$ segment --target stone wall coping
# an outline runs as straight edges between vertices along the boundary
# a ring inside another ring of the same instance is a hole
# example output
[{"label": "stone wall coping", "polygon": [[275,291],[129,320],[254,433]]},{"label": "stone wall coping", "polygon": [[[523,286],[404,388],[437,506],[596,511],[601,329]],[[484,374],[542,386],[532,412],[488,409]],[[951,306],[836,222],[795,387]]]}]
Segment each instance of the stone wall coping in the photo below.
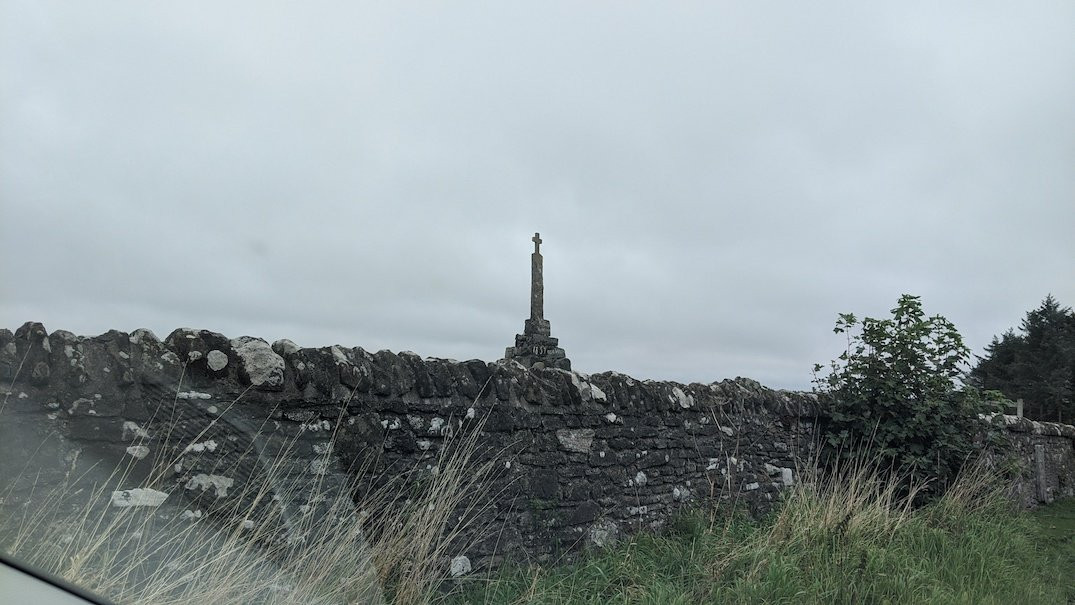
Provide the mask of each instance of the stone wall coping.
[{"label": "stone wall coping", "polygon": [[[417,390],[420,397],[462,397],[524,400],[544,408],[584,403],[618,407],[646,405],[655,412],[739,413],[757,411],[788,417],[816,418],[819,414],[818,398],[810,393],[770,389],[751,379],[738,377],[705,384],[639,379],[612,371],[590,374],[556,368],[527,368],[515,361],[454,360],[420,356],[407,350],[399,353],[384,350],[372,353],[359,347],[346,348],[339,345],[303,348],[286,339],[270,344],[261,339],[247,336],[233,338],[208,330],[178,328],[161,341],[149,330],[139,329],[129,333],[113,330],[89,338],[58,329],[49,334],[41,323],[28,322],[14,332],[0,329],[0,363],[16,368],[24,356],[33,359],[16,377],[18,382],[27,382],[32,368],[38,367],[39,385],[63,382],[72,385],[115,382],[121,375],[129,383],[167,384],[171,374],[178,376],[183,367],[212,381],[233,380],[263,394],[252,393],[248,400],[273,396],[293,401],[313,383],[329,391],[342,387],[375,397],[397,398]],[[80,351],[84,346],[99,351],[92,359],[83,360]],[[536,392],[550,394],[536,401],[526,396]],[[211,355],[214,364],[205,368]]]},{"label": "stone wall coping", "polygon": [[1019,433],[1028,433],[1036,435],[1054,436],[1065,437],[1075,441],[1075,426],[1069,424],[1029,420],[1028,418],[1005,414],[1003,417],[1005,426],[1009,431]]},{"label": "stone wall coping", "polygon": [[[612,370],[593,374],[555,368],[530,369],[513,360],[487,361],[475,359],[460,361],[418,355],[409,351],[371,353],[359,347],[328,346],[305,349],[283,339],[270,346],[264,340],[246,336],[233,339],[212,331],[189,328],[176,329],[163,342],[145,328],[129,333],[113,330],[92,337],[78,336],[64,330],[46,331],[41,323],[27,322],[14,332],[0,328],[0,363],[22,368],[17,381],[44,383],[78,371],[78,380],[161,382],[161,377],[144,375],[160,368],[175,370],[182,364],[205,364],[210,353],[216,355],[209,376],[214,379],[234,378],[261,391],[278,391],[295,395],[310,380],[351,388],[378,397],[399,397],[409,392],[426,390],[420,396],[452,396],[524,400],[541,408],[575,404],[584,404],[624,408],[645,403],[655,412],[737,413],[763,411],[777,416],[816,419],[825,413],[815,393],[768,388],[749,378],[739,377],[708,383],[639,379]],[[1075,440],[1075,426],[1003,414],[1004,425],[1010,432],[1063,437]],[[112,352],[113,361],[131,371],[102,374],[98,364],[83,363],[74,348],[84,344]],[[560,394],[552,400],[532,401],[525,395],[539,385],[542,392]],[[133,361],[143,358],[154,365],[134,367]],[[311,367],[318,367],[317,375],[311,375]]]}]

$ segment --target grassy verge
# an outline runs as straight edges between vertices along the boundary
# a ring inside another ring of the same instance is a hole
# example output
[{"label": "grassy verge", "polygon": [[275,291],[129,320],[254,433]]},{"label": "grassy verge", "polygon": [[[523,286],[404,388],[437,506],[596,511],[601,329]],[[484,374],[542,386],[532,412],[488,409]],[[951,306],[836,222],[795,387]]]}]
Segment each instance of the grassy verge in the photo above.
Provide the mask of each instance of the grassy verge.
[{"label": "grassy verge", "polygon": [[1044,556],[1054,560],[1055,564],[1050,565],[1045,569],[1059,572],[1051,580],[1061,587],[1068,603],[1075,603],[1075,498],[1069,498],[1040,508],[1032,513],[1031,517],[1038,526],[1042,535],[1041,544]]},{"label": "grassy verge", "polygon": [[[811,482],[798,486],[769,518],[754,523],[742,516],[695,511],[681,518],[663,535],[640,535],[612,550],[566,567],[514,569],[464,585],[445,600],[455,603],[926,603],[1065,603],[1072,599],[1074,503],[1061,504],[1032,515],[1012,510],[997,483],[982,471],[968,472],[947,495],[925,508],[913,509],[877,476],[862,469],[851,469],[832,480]],[[1053,547],[1042,549],[1042,525],[1055,526]]]}]

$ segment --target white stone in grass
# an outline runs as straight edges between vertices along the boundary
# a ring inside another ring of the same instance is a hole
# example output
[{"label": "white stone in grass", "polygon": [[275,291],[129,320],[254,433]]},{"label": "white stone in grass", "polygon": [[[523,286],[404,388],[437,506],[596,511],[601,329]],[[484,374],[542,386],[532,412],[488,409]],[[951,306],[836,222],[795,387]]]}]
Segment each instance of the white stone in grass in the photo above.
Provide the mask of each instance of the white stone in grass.
[{"label": "white stone in grass", "polygon": [[794,485],[793,469],[789,468],[781,468],[781,481],[784,486],[790,487]]},{"label": "white stone in grass", "polygon": [[457,578],[471,572],[472,566],[468,557],[464,555],[459,555],[451,560],[449,571],[452,578]]},{"label": "white stone in grass", "polygon": [[619,528],[615,522],[611,520],[605,519],[594,523],[589,529],[588,535],[589,541],[593,546],[600,548],[608,547],[613,545],[618,541],[620,534]]},{"label": "white stone in grass", "polygon": [[134,488],[136,489],[113,491],[111,497],[111,505],[120,508],[149,506],[154,507],[161,505],[168,498],[168,494],[160,491],[148,488]]}]

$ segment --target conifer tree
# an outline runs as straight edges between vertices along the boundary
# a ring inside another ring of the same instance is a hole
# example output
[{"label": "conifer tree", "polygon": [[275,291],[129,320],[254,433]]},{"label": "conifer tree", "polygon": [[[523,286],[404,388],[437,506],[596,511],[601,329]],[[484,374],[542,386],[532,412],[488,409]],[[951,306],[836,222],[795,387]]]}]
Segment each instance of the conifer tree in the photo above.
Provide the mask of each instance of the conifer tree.
[{"label": "conifer tree", "polygon": [[1050,293],[1039,307],[1028,312],[1021,323],[1019,333],[1009,329],[999,340],[996,336],[985,349],[985,356],[978,356],[978,363],[969,374],[968,382],[981,388],[1000,391],[1010,399],[1024,399],[1024,415],[1032,419],[1062,422],[1075,421],[1075,315],[1070,308],[1064,308]]}]

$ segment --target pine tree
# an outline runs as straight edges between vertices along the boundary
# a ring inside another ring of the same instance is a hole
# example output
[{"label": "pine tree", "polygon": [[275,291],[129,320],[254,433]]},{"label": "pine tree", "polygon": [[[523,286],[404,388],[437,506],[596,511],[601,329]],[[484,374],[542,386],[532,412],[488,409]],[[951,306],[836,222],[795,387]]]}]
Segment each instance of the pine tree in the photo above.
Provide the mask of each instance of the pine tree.
[{"label": "pine tree", "polygon": [[986,355],[978,358],[979,362],[969,375],[970,383],[980,388],[1000,391],[1010,399],[1024,399],[1024,415],[1036,420],[1072,421],[1075,417],[1075,319],[1075,315],[1070,308],[1064,308],[1050,293],[1038,308],[1028,312],[1021,323],[1019,334],[1009,329],[999,340],[995,337],[985,350]]}]

